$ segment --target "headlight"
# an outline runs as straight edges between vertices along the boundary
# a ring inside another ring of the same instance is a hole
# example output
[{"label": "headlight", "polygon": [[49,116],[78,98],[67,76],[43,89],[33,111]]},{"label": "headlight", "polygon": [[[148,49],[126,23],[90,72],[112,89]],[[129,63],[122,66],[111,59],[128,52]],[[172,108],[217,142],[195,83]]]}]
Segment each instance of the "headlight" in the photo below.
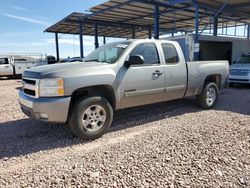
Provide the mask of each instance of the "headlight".
[{"label": "headlight", "polygon": [[64,80],[61,78],[53,78],[49,79],[41,79],[40,81],[39,96],[44,97],[48,97],[63,96],[64,94]]}]

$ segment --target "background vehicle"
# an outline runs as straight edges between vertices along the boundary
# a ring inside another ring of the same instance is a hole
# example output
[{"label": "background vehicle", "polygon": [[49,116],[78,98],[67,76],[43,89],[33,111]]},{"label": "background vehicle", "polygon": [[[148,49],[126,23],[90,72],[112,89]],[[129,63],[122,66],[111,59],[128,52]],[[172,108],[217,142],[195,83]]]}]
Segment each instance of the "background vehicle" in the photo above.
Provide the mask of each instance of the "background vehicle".
[{"label": "background vehicle", "polygon": [[216,103],[218,98],[220,88],[222,88],[228,77],[228,72],[229,66],[228,61],[185,62],[184,56],[182,50],[177,42],[162,40],[130,40],[125,42],[119,42],[107,44],[99,48],[93,52],[84,59],[84,63],[75,63],[50,65],[32,69],[24,72],[23,79],[24,86],[22,90],[19,94],[19,99],[23,112],[29,116],[41,120],[52,122],[68,123],[73,133],[78,136],[84,139],[92,139],[100,137],[109,127],[112,122],[114,110],[166,101],[182,98],[186,96],[197,96],[198,105],[207,109],[213,108]]},{"label": "background vehicle", "polygon": [[1,55],[0,58],[0,77],[10,77],[22,75],[22,73],[26,70],[36,66],[47,65],[48,63],[47,56],[42,55],[42,54],[37,55],[31,54],[33,55]]},{"label": "background vehicle", "polygon": [[239,60],[234,62],[234,64],[230,66],[229,83],[231,85],[235,83],[250,84],[250,54],[244,55],[246,54],[242,55],[240,59]]}]

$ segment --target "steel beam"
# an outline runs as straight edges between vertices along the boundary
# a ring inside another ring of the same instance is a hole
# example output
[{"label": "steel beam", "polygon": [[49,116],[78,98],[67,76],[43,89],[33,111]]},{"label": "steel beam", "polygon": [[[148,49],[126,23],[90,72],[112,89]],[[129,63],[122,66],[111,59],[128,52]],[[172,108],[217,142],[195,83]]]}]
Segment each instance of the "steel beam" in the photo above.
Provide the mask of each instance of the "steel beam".
[{"label": "steel beam", "polygon": [[217,36],[218,34],[218,17],[216,17],[214,18],[213,27],[213,36]]},{"label": "steel beam", "polygon": [[159,5],[155,5],[154,10],[154,37],[155,39],[159,39],[159,22],[160,16]]},{"label": "steel beam", "polygon": [[151,39],[152,37],[152,27],[150,26],[148,26],[148,38]]},{"label": "steel beam", "polygon": [[[245,7],[249,6],[249,3],[245,4],[242,4],[239,6],[237,8],[236,5],[226,5],[228,6],[224,9],[224,13],[226,13],[231,16],[242,17],[244,17],[249,18],[250,16],[250,15],[240,11],[235,11],[235,9],[240,8],[241,8],[240,6],[244,6]],[[217,6],[211,5],[201,2],[199,2],[199,6],[203,8],[207,8],[215,10],[217,9]]]},{"label": "steel beam", "polygon": [[247,39],[250,39],[250,24],[248,24]]},{"label": "steel beam", "polygon": [[198,60],[199,56],[199,48],[198,50],[199,46],[199,7],[197,2],[195,1],[194,0],[195,14],[195,48],[194,57],[196,61]]},{"label": "steel beam", "polygon": [[103,44],[106,44],[106,36],[103,36]]},{"label": "steel beam", "polygon": [[95,36],[95,48],[96,50],[99,46],[98,35],[98,23],[96,22],[94,22],[94,26]]},{"label": "steel beam", "polygon": [[135,39],[136,38],[135,29],[136,28],[132,27],[132,39]]},{"label": "steel beam", "polygon": [[[207,30],[205,29],[209,26],[207,25],[210,25],[210,28],[213,20],[213,24],[216,20],[214,19],[218,18],[218,17],[225,8],[227,4],[227,1],[226,1],[217,12],[213,17],[210,17],[210,22],[204,27],[200,33],[200,36],[204,30]],[[218,28],[218,23],[217,25]],[[216,21],[218,22],[218,20]]]},{"label": "steel beam", "polygon": [[84,54],[83,41],[83,23],[84,22],[80,21],[79,25],[79,29],[80,33],[79,31],[79,37],[80,51],[80,57],[83,58],[84,58]]},{"label": "steel beam", "polygon": [[172,5],[184,3],[188,3],[192,1],[190,0],[169,0],[169,4]]},{"label": "steel beam", "polygon": [[59,44],[58,37],[58,33],[55,33],[55,37],[56,51],[56,56],[58,62],[60,60],[59,49]]}]

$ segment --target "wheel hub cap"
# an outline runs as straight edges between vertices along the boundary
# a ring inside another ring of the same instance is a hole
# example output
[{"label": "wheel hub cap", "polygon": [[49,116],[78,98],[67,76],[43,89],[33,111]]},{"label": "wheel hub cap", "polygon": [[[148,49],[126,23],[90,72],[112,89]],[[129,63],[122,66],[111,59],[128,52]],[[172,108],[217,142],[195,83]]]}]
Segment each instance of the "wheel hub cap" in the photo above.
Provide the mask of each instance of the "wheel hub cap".
[{"label": "wheel hub cap", "polygon": [[216,92],[214,88],[209,88],[207,92],[207,99],[206,100],[208,105],[213,105],[214,101],[215,103],[216,97]]},{"label": "wheel hub cap", "polygon": [[98,105],[93,105],[89,107],[83,112],[82,120],[83,126],[86,130],[91,131],[96,131],[100,129],[104,124],[106,120],[106,112],[104,108],[102,106]]}]

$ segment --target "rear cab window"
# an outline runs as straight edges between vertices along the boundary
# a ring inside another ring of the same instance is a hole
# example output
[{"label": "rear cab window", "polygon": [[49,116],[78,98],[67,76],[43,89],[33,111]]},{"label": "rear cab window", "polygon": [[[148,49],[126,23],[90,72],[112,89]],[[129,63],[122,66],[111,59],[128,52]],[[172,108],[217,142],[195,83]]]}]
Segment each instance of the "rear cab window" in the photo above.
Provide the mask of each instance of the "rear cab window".
[{"label": "rear cab window", "polygon": [[179,60],[179,58],[178,54],[174,45],[169,43],[163,43],[161,44],[164,56],[165,63],[168,65],[171,64],[169,65],[174,64],[178,64]]}]

